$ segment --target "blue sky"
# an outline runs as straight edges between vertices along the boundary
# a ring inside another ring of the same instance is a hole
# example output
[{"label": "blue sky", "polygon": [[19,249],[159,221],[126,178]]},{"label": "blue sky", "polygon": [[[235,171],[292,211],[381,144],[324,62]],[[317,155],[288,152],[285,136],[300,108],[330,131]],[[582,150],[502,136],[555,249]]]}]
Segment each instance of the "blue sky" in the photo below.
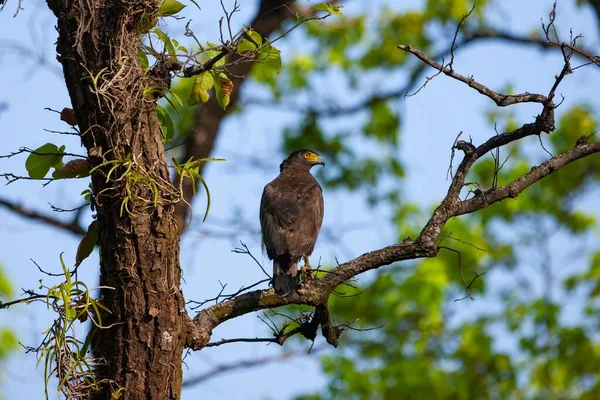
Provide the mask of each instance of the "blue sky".
[{"label": "blue sky", "polygon": [[[181,261],[185,279],[184,292],[187,298],[199,300],[213,296],[220,291],[219,280],[234,288],[262,279],[262,273],[248,258],[231,252],[239,240],[246,241],[256,255],[260,254],[257,211],[262,187],[275,176],[281,158],[279,136],[282,127],[295,117],[282,111],[253,107],[250,111],[228,119],[225,123],[214,155],[228,158],[228,163],[209,165],[206,176],[213,200],[208,222],[203,226],[197,218],[182,240]],[[81,152],[78,139],[44,132],[43,128],[61,130],[66,127],[53,112],[44,111],[45,107],[60,109],[69,106],[69,99],[54,58],[54,19],[42,2],[28,0],[18,18],[12,18],[13,0],[0,15],[0,45],[16,40],[44,55],[49,65],[37,66],[34,57],[7,55],[0,58],[0,104],[8,104],[8,110],[0,114],[0,153],[4,154],[23,146],[35,148],[47,142],[67,145],[68,151]],[[401,145],[397,153],[408,168],[408,177],[402,188],[403,194],[425,206],[434,205],[447,191],[446,173],[450,147],[461,130],[478,144],[494,133],[483,115],[493,104],[462,84],[441,76],[432,81],[419,95],[394,102],[402,112]],[[562,65],[561,56],[528,48],[486,43],[461,51],[453,67],[496,90],[509,83],[518,91],[547,92]],[[66,259],[74,259],[78,238],[22,219],[0,209],[0,261],[17,289],[35,287],[40,276],[30,257],[47,270],[57,271],[59,254],[64,251]],[[184,390],[182,399],[194,399],[201,393],[204,399],[234,398],[239,399],[283,398],[322,387],[326,381],[314,357],[303,357],[288,362],[225,375],[194,389]],[[396,234],[389,222],[389,209],[367,209],[359,194],[327,192],[325,196],[326,208],[325,229],[356,226],[360,228],[336,233],[342,237],[344,246],[319,243],[314,253],[327,265],[337,256],[342,261],[394,242]],[[48,202],[64,208],[79,206],[79,194],[87,185],[86,181],[56,182],[45,188],[35,182],[18,182],[9,186],[0,186],[0,195],[40,210],[49,210]],[[43,398],[42,370],[35,368],[36,358],[18,351],[4,367],[6,380],[1,384],[6,398]],[[217,365],[276,354],[282,349],[260,344],[233,344],[204,350],[187,358],[186,377],[206,371]],[[548,15],[552,2],[547,0],[516,1],[511,0],[494,7],[494,20],[507,29],[526,34],[539,27],[540,18]],[[52,316],[42,305],[32,305],[0,312],[0,324],[14,327],[23,343],[34,345],[41,341],[40,333],[50,325]],[[599,107],[600,82],[596,71],[584,68],[568,78],[559,91],[566,97],[565,108],[558,110],[558,118],[570,106],[583,102]],[[586,9],[575,9],[570,1],[559,2],[559,27],[584,32],[586,47],[599,49],[598,28],[591,12]],[[269,334],[254,314],[225,323],[215,330],[213,338],[265,336]],[[197,35],[208,40],[216,38],[219,7],[201,2],[202,11],[189,7],[189,15]],[[252,223],[248,230],[239,233],[232,239],[210,239],[206,233],[214,230],[225,231],[223,222],[232,218],[232,210],[239,210],[243,219]],[[260,156],[271,169],[239,168],[239,154]],[[24,158],[0,159],[0,171],[25,174]],[[97,281],[97,258],[95,254],[82,265],[82,279],[88,282]],[[455,303],[459,314],[468,315],[490,305],[483,301]],[[540,111],[534,105],[523,105],[516,109],[521,122],[527,122]],[[255,10],[244,3],[242,11],[233,22],[240,27]],[[295,48],[282,40],[280,46],[284,56],[293,54]],[[204,210],[204,197],[194,203],[197,216]],[[580,201],[580,206],[589,209],[597,206],[588,198]],[[341,83],[333,80],[331,89],[342,91]],[[365,4],[353,1],[347,11]],[[384,80],[394,82],[395,77],[386,76]],[[404,2],[402,7],[421,2]],[[369,5],[387,3],[372,0]],[[343,126],[343,120],[330,122]]]}]

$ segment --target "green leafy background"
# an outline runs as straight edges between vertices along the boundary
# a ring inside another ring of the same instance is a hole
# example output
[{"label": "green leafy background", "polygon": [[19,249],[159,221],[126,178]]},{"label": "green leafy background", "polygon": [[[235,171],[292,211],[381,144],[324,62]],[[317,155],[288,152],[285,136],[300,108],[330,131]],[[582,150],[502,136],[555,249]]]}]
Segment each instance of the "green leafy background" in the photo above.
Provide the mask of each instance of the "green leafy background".
[{"label": "green leafy background", "polygon": [[[403,6],[395,2],[347,4],[337,16],[303,25],[273,46],[250,32],[240,51],[254,51],[263,44],[265,61],[253,67],[239,104],[228,108],[227,83],[217,70],[177,82],[158,107],[169,157],[181,158],[181,145],[195,122],[195,109],[214,95],[229,114],[214,155],[230,160],[227,166],[210,167],[206,176],[214,202],[205,228],[194,225],[182,240],[185,295],[191,298],[219,292],[218,278],[236,287],[263,277],[228,252],[241,239],[250,241],[258,251],[256,209],[261,187],[273,177],[284,154],[296,148],[312,147],[327,158],[328,166],[315,172],[325,188],[328,216],[317,252],[327,269],[344,250],[330,236],[352,235],[350,256],[416,235],[447,188],[446,171],[454,138],[464,128],[463,138],[479,143],[491,136],[531,121],[539,110],[531,107],[497,109],[466,87],[440,75],[416,96],[404,98],[406,91],[415,91],[432,71],[424,70],[415,58],[395,48],[399,43],[410,44],[433,56],[448,49],[458,22],[472,7],[467,0],[429,0]],[[594,155],[553,174],[512,200],[503,201],[477,213],[451,220],[442,233],[443,245],[460,252],[462,271],[468,283],[476,273],[487,273],[474,282],[472,300],[454,301],[466,296],[456,252],[442,250],[436,259],[402,263],[367,274],[330,299],[335,320],[368,331],[345,331],[340,348],[318,353],[322,385],[302,381],[303,370],[275,368],[244,378],[250,391],[260,381],[266,397],[290,396],[291,386],[301,399],[406,399],[545,398],[594,399],[599,392],[600,248],[598,244],[597,199],[600,158]],[[567,78],[565,103],[557,110],[557,130],[550,135],[531,139],[502,150],[500,157],[506,161],[498,178],[501,185],[515,179],[543,160],[572,146],[580,136],[597,130],[599,103],[591,87],[599,72],[588,67]],[[494,46],[487,53],[476,52],[479,46],[493,46],[490,41],[457,50],[456,69],[490,84],[493,89],[506,92],[547,91],[562,65],[560,53],[550,57],[533,47],[509,47],[512,60]],[[520,2],[481,1],[463,27],[465,33],[506,29],[525,36],[540,33],[539,20],[550,11],[551,1],[533,14],[521,13]],[[162,42],[169,53],[193,46],[177,28],[186,21],[171,21],[154,26],[150,20],[145,30]],[[558,25],[564,38],[572,21],[594,21],[584,2],[560,2]],[[486,190],[493,184],[494,160],[487,156],[475,165],[468,179]],[[38,178],[64,166],[62,157],[38,159],[32,155],[25,171]],[[233,325],[215,333],[224,337],[270,334],[263,325]],[[51,259],[67,245],[48,234],[35,241],[43,258]],[[546,63],[538,81],[524,83],[517,79],[537,58]],[[210,249],[200,246],[227,230],[203,231],[239,223],[241,229]],[[6,265],[10,279],[21,280],[17,270],[28,262],[29,251]],[[40,152],[62,153],[66,148],[48,144],[46,136],[28,145]],[[0,359],[15,347],[14,337],[1,330]],[[583,44],[595,49],[599,32],[586,24]],[[191,12],[191,16],[215,23],[218,8]],[[47,200],[48,192],[15,191],[23,198]],[[164,15],[192,10],[170,2],[162,11]],[[63,185],[87,196],[87,180]],[[239,346],[213,357],[223,362],[240,354]],[[202,387],[184,392],[184,398],[214,395]],[[90,281],[98,277],[93,253],[86,262]],[[237,378],[219,383],[220,395],[240,384]],[[423,128],[445,115],[443,130],[433,132]],[[462,112],[449,117],[442,111],[455,103],[464,104]],[[4,299],[12,295],[0,273],[0,293]],[[353,233],[347,222],[376,226]],[[262,348],[253,345],[246,358],[255,359]],[[330,217],[346,203],[345,218]],[[152,57],[140,56],[144,68],[152,66]],[[305,344],[295,339],[285,344],[287,349]],[[70,141],[66,149],[76,149],[79,143]],[[77,242],[73,242],[72,259],[76,259]],[[201,363],[193,358],[188,361],[195,368]],[[293,316],[299,312],[295,306],[287,311]],[[216,54],[207,52],[205,61]],[[43,120],[50,127],[55,120]],[[436,152],[443,142],[443,153]]]}]

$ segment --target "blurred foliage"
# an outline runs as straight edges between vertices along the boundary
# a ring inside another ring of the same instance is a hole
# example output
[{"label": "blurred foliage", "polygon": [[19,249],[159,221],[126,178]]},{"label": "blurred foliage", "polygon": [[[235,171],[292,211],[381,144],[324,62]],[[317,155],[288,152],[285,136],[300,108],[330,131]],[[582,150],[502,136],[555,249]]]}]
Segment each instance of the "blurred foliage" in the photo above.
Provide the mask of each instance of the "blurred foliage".
[{"label": "blurred foliage", "polygon": [[[303,395],[297,399],[450,399],[509,398],[544,399],[548,398],[593,399],[600,393],[600,339],[596,333],[600,324],[600,247],[588,261],[580,256],[594,250],[588,248],[571,253],[560,245],[565,235],[583,243],[598,233],[595,217],[576,207],[575,199],[599,184],[600,158],[590,157],[566,167],[525,191],[515,200],[505,200],[479,212],[449,221],[441,235],[441,245],[456,251],[441,249],[437,257],[384,269],[358,287],[338,288],[345,295],[331,298],[331,307],[338,322],[358,321],[355,328],[382,327],[371,331],[345,331],[340,348],[321,358],[323,370],[328,376],[328,386],[319,393]],[[390,50],[400,43],[408,43],[432,55],[448,48],[458,21],[472,8],[467,0],[425,1],[421,10],[398,11],[384,8],[303,27],[303,33],[318,51],[304,50],[285,60],[281,76],[276,82],[261,81],[271,87],[274,99],[299,98],[306,93],[305,115],[284,131],[284,152],[303,147],[315,147],[332,159],[334,167],[319,172],[326,185],[333,188],[366,189],[372,205],[382,201],[391,206],[400,239],[417,234],[432,210],[404,201],[395,190],[382,192],[382,181],[391,177],[397,183],[406,173],[396,154],[401,142],[401,115],[394,97],[383,98],[380,93],[392,93],[387,74],[410,76],[419,65],[404,53]],[[477,162],[466,180],[479,185],[465,188],[464,193],[504,185],[528,172],[531,166],[574,145],[581,136],[598,130],[597,111],[583,104],[562,112],[555,133],[510,146]],[[488,113],[490,124],[501,132],[513,130],[522,124],[509,110],[496,108]],[[479,2],[472,16],[465,23],[465,29],[488,28],[486,12],[494,1]],[[484,303],[467,319],[470,298],[454,303],[467,295],[465,288],[475,275],[489,272],[474,281],[469,293]],[[327,119],[348,117],[352,121],[342,132],[329,129]],[[347,79],[347,88],[329,89],[327,77],[334,73]],[[584,265],[583,271],[553,276],[564,265]]]},{"label": "blurred foliage", "polygon": [[[17,348],[18,342],[16,336],[10,328],[5,326],[0,326],[0,388],[4,373],[4,363],[7,357]],[[2,266],[0,264],[0,303],[13,296],[13,289]],[[0,400],[2,397],[2,392],[0,389]]]},{"label": "blurred foliage", "polygon": [[[441,248],[437,258],[405,263],[380,270],[358,285],[339,288],[343,295],[331,299],[331,309],[337,322],[358,320],[354,328],[380,327],[374,330],[344,332],[339,349],[322,357],[322,366],[329,383],[320,393],[301,395],[298,399],[574,399],[596,399],[600,390],[600,248],[585,248],[585,239],[598,234],[596,217],[577,208],[576,200],[600,181],[600,157],[594,156],[569,165],[520,194],[517,200],[505,200],[478,212],[449,221],[441,235]],[[448,53],[457,25],[472,8],[471,0],[423,0],[420,7],[400,10],[393,0],[383,7],[357,7],[349,4],[342,17],[301,24],[292,34],[303,44],[285,58],[264,39],[247,32],[254,40],[242,42],[238,52],[258,51],[265,61],[253,66],[249,79],[262,89],[245,93],[250,104],[257,92],[269,92],[260,103],[289,104],[297,116],[283,131],[281,147],[284,154],[299,148],[314,148],[327,157],[330,167],[316,171],[328,189],[363,190],[372,207],[383,203],[392,210],[391,221],[397,228],[399,242],[406,236],[415,237],[431,212],[431,208],[408,202],[398,194],[407,171],[398,153],[402,142],[402,116],[396,100],[422,82],[421,63],[395,46],[407,43],[439,59]],[[564,112],[553,134],[539,138],[545,148],[531,141],[513,145],[476,162],[466,181],[478,183],[465,188],[462,194],[506,184],[528,172],[534,163],[571,147],[581,136],[598,130],[598,111],[582,103]],[[195,125],[196,108],[213,94],[223,108],[228,106],[233,83],[218,70],[189,79],[179,79],[157,108],[166,142],[180,144]],[[488,16],[501,1],[481,0],[462,26],[467,32],[490,28]],[[25,165],[31,177],[44,177],[53,169],[63,169],[62,158],[42,158],[33,154]],[[511,130],[523,123],[505,109],[488,111],[489,123],[501,132]],[[10,329],[0,327],[0,378],[3,361],[18,343]],[[158,28],[151,30],[171,53],[182,47]],[[162,15],[172,15],[183,8],[179,2],[170,0],[159,10]],[[13,290],[0,268],[0,297],[10,297]],[[566,235],[583,244],[575,252],[560,245]],[[48,143],[36,151],[61,154],[64,149]],[[470,303],[469,295],[482,300],[483,308]],[[141,51],[142,66],[149,68],[148,56]],[[175,158],[183,148],[171,146]],[[206,51],[200,62],[216,55]],[[465,316],[467,307],[473,307],[472,316]],[[386,180],[395,182],[392,189],[385,185]],[[507,94],[513,91],[509,85],[502,90]],[[226,112],[239,111],[243,103]],[[92,248],[83,248],[83,256]],[[473,278],[486,271],[485,277]]]},{"label": "blurred foliage", "polygon": [[[460,264],[456,252],[442,249],[436,258],[413,263],[406,263],[378,273],[374,281],[355,288],[344,287],[344,297],[332,297],[331,306],[338,321],[351,321],[361,317],[355,328],[383,327],[373,331],[349,331],[344,334],[341,348],[322,358],[323,371],[329,375],[329,386],[320,394],[299,396],[298,399],[450,399],[509,398],[544,399],[548,398],[593,399],[600,393],[600,342],[597,334],[600,318],[600,247],[584,263],[587,267],[558,281],[551,273],[563,263],[566,267],[579,261],[577,254],[558,255],[570,249],[558,247],[549,250],[561,234],[570,234],[577,241],[598,233],[595,217],[573,207],[573,201],[590,188],[599,186],[600,161],[599,157],[590,157],[561,170],[519,195],[518,199],[500,202],[474,214],[451,220],[441,234],[441,244],[460,252]],[[573,145],[581,135],[597,130],[597,122],[590,107],[575,106],[563,115],[545,147],[554,155]],[[532,164],[525,148],[513,147],[500,153],[500,163],[506,162],[497,177],[497,185],[503,185],[528,172]],[[428,214],[428,210],[419,210],[416,205],[397,202],[395,219],[401,238],[408,234],[414,237]],[[456,317],[459,306],[463,312],[468,303],[457,306],[453,300],[465,297],[465,284],[461,279],[460,269],[468,284],[476,273],[492,272],[475,281],[470,294],[496,306],[474,312],[470,319]],[[493,185],[495,162],[490,155],[476,164],[467,180],[478,183],[483,191]],[[511,114],[495,115],[495,123],[507,129],[516,124]],[[526,266],[531,276],[516,275],[514,268],[519,263]],[[540,257],[529,262],[523,257],[525,250],[533,250]],[[511,283],[502,289],[500,276],[508,276]],[[358,297],[346,297],[364,291]]]},{"label": "blurred foliage", "polygon": [[[382,327],[371,331],[345,331],[339,348],[322,358],[322,366],[330,381],[321,393],[301,395],[297,399],[547,399],[594,399],[600,392],[600,293],[600,248],[591,249],[583,243],[598,233],[596,217],[577,208],[576,200],[589,189],[598,187],[600,160],[596,155],[574,163],[521,193],[517,200],[505,200],[476,213],[451,220],[440,235],[442,248],[436,258],[384,268],[357,287],[338,288],[345,295],[331,298],[331,309],[339,323],[359,319],[355,328]],[[319,178],[329,188],[364,191],[371,206],[383,203],[392,209],[392,222],[397,228],[399,241],[408,236],[415,237],[431,213],[431,207],[407,202],[399,193],[406,168],[398,156],[402,142],[401,113],[396,99],[415,88],[414,77],[422,77],[419,61],[396,49],[397,44],[411,44],[427,54],[447,55],[457,25],[473,5],[467,0],[425,0],[420,7],[400,11],[392,1],[388,7],[344,8],[344,17],[301,25],[295,32],[303,43],[291,54],[282,58],[282,71],[277,77],[260,65],[253,67],[250,79],[269,90],[270,96],[259,101],[287,104],[299,115],[283,132],[282,153],[305,147],[317,149],[331,161],[328,168],[318,170]],[[574,145],[578,138],[598,130],[598,113],[591,106],[571,104],[559,121],[553,134],[516,143],[476,162],[466,181],[478,183],[465,188],[462,194],[506,184],[528,172],[533,165]],[[468,31],[493,28],[488,18],[500,1],[480,1],[462,27]],[[490,129],[495,126],[499,132],[510,131],[527,121],[519,121],[508,109],[489,110]],[[185,105],[173,119],[180,137],[191,130],[194,120],[193,107]],[[469,301],[465,288],[476,274],[489,273],[473,281],[469,294],[483,301],[483,307]],[[583,245],[575,251],[560,245],[566,236]],[[189,97],[190,85],[180,84],[174,89],[181,98]],[[385,185],[385,179],[395,182],[392,190]],[[592,252],[589,261],[581,256]],[[502,92],[513,93],[509,85]]]},{"label": "blurred foliage", "polygon": [[[591,188],[598,186],[600,163],[599,157],[590,157],[544,179],[543,184],[534,185],[514,199],[500,202],[474,214],[451,220],[441,234],[441,244],[460,252],[460,264],[456,253],[442,248],[436,258],[400,265],[379,272],[373,281],[359,287],[343,287],[344,297],[332,297],[331,306],[337,321],[350,321],[360,318],[355,328],[382,327],[372,331],[346,331],[341,346],[322,358],[323,371],[330,377],[327,388],[319,394],[303,395],[296,399],[484,399],[595,399],[600,391],[600,339],[597,334],[600,318],[600,247],[586,261],[559,245],[561,234],[570,234],[577,241],[598,233],[594,216],[574,209],[572,200]],[[589,107],[577,106],[565,113],[546,147],[553,155],[573,145],[581,135],[595,130],[597,123]],[[499,173],[497,185],[502,185],[529,171],[532,164],[524,149],[513,148],[508,152],[511,156]],[[396,219],[401,236],[414,235],[428,211],[419,211],[414,204],[398,205]],[[483,190],[491,187],[495,161],[490,156],[475,165],[469,180],[478,182]],[[475,281],[470,294],[485,302],[466,320],[463,312],[470,306],[468,298],[459,303],[452,301],[465,297],[465,286],[461,279],[460,269],[468,284],[475,273],[491,272]],[[559,279],[551,272],[581,261],[588,267]],[[532,250],[537,256],[532,260],[524,258],[525,251]],[[518,264],[527,268],[525,277],[514,269]],[[505,115],[498,123],[511,124],[511,116]]]},{"label": "blurred foliage", "polygon": [[[561,247],[561,239],[567,235],[582,242],[598,233],[595,217],[576,208],[575,200],[599,183],[600,175],[600,157],[591,157],[566,167],[523,192],[517,199],[500,202],[474,214],[451,220],[441,234],[441,245],[460,252],[460,261],[455,251],[442,249],[436,258],[399,265],[377,273],[373,281],[359,286],[340,289],[345,295],[331,298],[331,307],[338,322],[360,319],[355,328],[382,327],[372,331],[346,331],[340,348],[322,357],[322,368],[329,378],[328,386],[321,393],[302,395],[297,399],[509,399],[594,399],[600,392],[600,339],[597,334],[600,323],[600,248],[587,260],[581,260],[580,252]],[[436,23],[441,32],[446,24],[455,25],[470,7],[467,1],[428,1],[422,10],[395,14],[386,8],[377,28],[383,48],[365,47],[369,53],[361,58],[350,47],[361,47],[368,30],[360,17],[345,40],[327,38],[335,32],[339,36],[339,25],[329,28],[326,24],[308,32],[329,49],[319,54],[328,56],[322,65],[341,59],[337,64],[343,69],[398,68],[411,69],[402,53],[382,51],[393,44],[408,43],[431,52],[437,40],[429,34]],[[598,129],[597,115],[590,106],[578,105],[563,113],[555,133],[539,139],[545,148],[534,142],[519,143],[481,160],[473,167],[467,180],[478,184],[464,189],[463,196],[476,189],[485,190],[508,183],[528,172],[534,163],[572,147],[579,138]],[[377,141],[391,149],[398,145],[400,118],[393,108],[365,107],[368,123],[357,127],[357,134]],[[392,204],[400,240],[408,235],[414,238],[431,212],[393,196],[381,197]],[[304,144],[315,143],[315,147],[335,141],[336,145],[329,153],[336,158],[351,153],[350,143],[316,129],[309,136],[305,127],[286,131],[286,150]],[[360,160],[345,170],[342,181],[330,175],[328,183],[335,186],[343,182],[349,188],[377,184],[385,169],[385,160],[376,157],[375,166],[368,170]],[[512,130],[523,123],[508,111],[495,109],[488,114],[489,120],[501,132]],[[470,307],[468,297],[458,304],[452,300],[466,298],[465,285],[482,272],[490,273],[475,280],[469,293],[485,303],[465,319],[465,308]],[[579,264],[587,265],[582,271],[553,277],[554,271]],[[485,27],[484,8],[492,2],[478,3],[476,23]],[[392,125],[389,110],[394,114],[396,138],[388,137]],[[533,250],[536,259],[524,257]],[[516,269],[517,265],[526,268],[526,274]],[[502,165],[500,172],[494,175],[496,165]],[[319,127],[319,120],[314,120],[311,127]]]}]

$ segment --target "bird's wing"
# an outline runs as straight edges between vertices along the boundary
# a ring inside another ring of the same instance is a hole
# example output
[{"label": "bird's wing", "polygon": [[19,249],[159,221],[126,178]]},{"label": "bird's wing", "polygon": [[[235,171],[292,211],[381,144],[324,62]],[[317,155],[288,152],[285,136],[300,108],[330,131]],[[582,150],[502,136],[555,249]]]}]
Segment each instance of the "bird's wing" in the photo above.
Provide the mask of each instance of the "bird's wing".
[{"label": "bird's wing", "polygon": [[321,187],[315,179],[311,176],[303,187],[304,190],[298,200],[298,205],[300,210],[299,221],[290,239],[291,246],[290,250],[294,252],[293,254],[311,255],[315,246],[320,230],[322,224],[324,213],[324,205]]},{"label": "bird's wing", "polygon": [[323,220],[324,211],[322,189],[314,177],[308,173],[294,176],[279,177],[265,187],[261,200],[260,219],[264,246],[270,259],[288,252],[292,255],[308,255],[312,254]]},{"label": "bird's wing", "polygon": [[289,234],[293,232],[296,226],[301,213],[298,201],[298,194],[280,182],[275,181],[265,186],[261,199],[260,212],[260,219],[263,241],[268,256],[271,259],[278,255],[284,254],[289,249],[288,244]]}]

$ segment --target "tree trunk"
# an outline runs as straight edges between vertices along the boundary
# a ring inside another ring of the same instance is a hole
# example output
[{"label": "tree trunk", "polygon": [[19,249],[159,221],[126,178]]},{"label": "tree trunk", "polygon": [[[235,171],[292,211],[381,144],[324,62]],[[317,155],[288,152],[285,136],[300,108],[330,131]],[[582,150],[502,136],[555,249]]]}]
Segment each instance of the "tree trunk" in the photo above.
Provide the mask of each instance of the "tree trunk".
[{"label": "tree trunk", "polygon": [[144,88],[169,85],[152,74],[145,73],[139,63],[137,53],[139,34],[136,30],[142,17],[156,11],[159,2],[121,2],[117,0],[48,0],[48,4],[58,19],[59,36],[57,49],[84,146],[87,150],[91,167],[101,166],[91,175],[98,222],[101,265],[100,284],[110,288],[102,290],[103,303],[112,313],[101,316],[103,328],[96,331],[92,341],[93,354],[98,360],[96,375],[102,382],[100,389],[90,397],[96,399],[110,399],[114,392],[127,399],[179,399],[182,380],[182,366],[184,303],[180,288],[179,241],[177,222],[173,211],[179,195],[170,183],[160,128],[155,109],[155,99],[144,94]]}]

